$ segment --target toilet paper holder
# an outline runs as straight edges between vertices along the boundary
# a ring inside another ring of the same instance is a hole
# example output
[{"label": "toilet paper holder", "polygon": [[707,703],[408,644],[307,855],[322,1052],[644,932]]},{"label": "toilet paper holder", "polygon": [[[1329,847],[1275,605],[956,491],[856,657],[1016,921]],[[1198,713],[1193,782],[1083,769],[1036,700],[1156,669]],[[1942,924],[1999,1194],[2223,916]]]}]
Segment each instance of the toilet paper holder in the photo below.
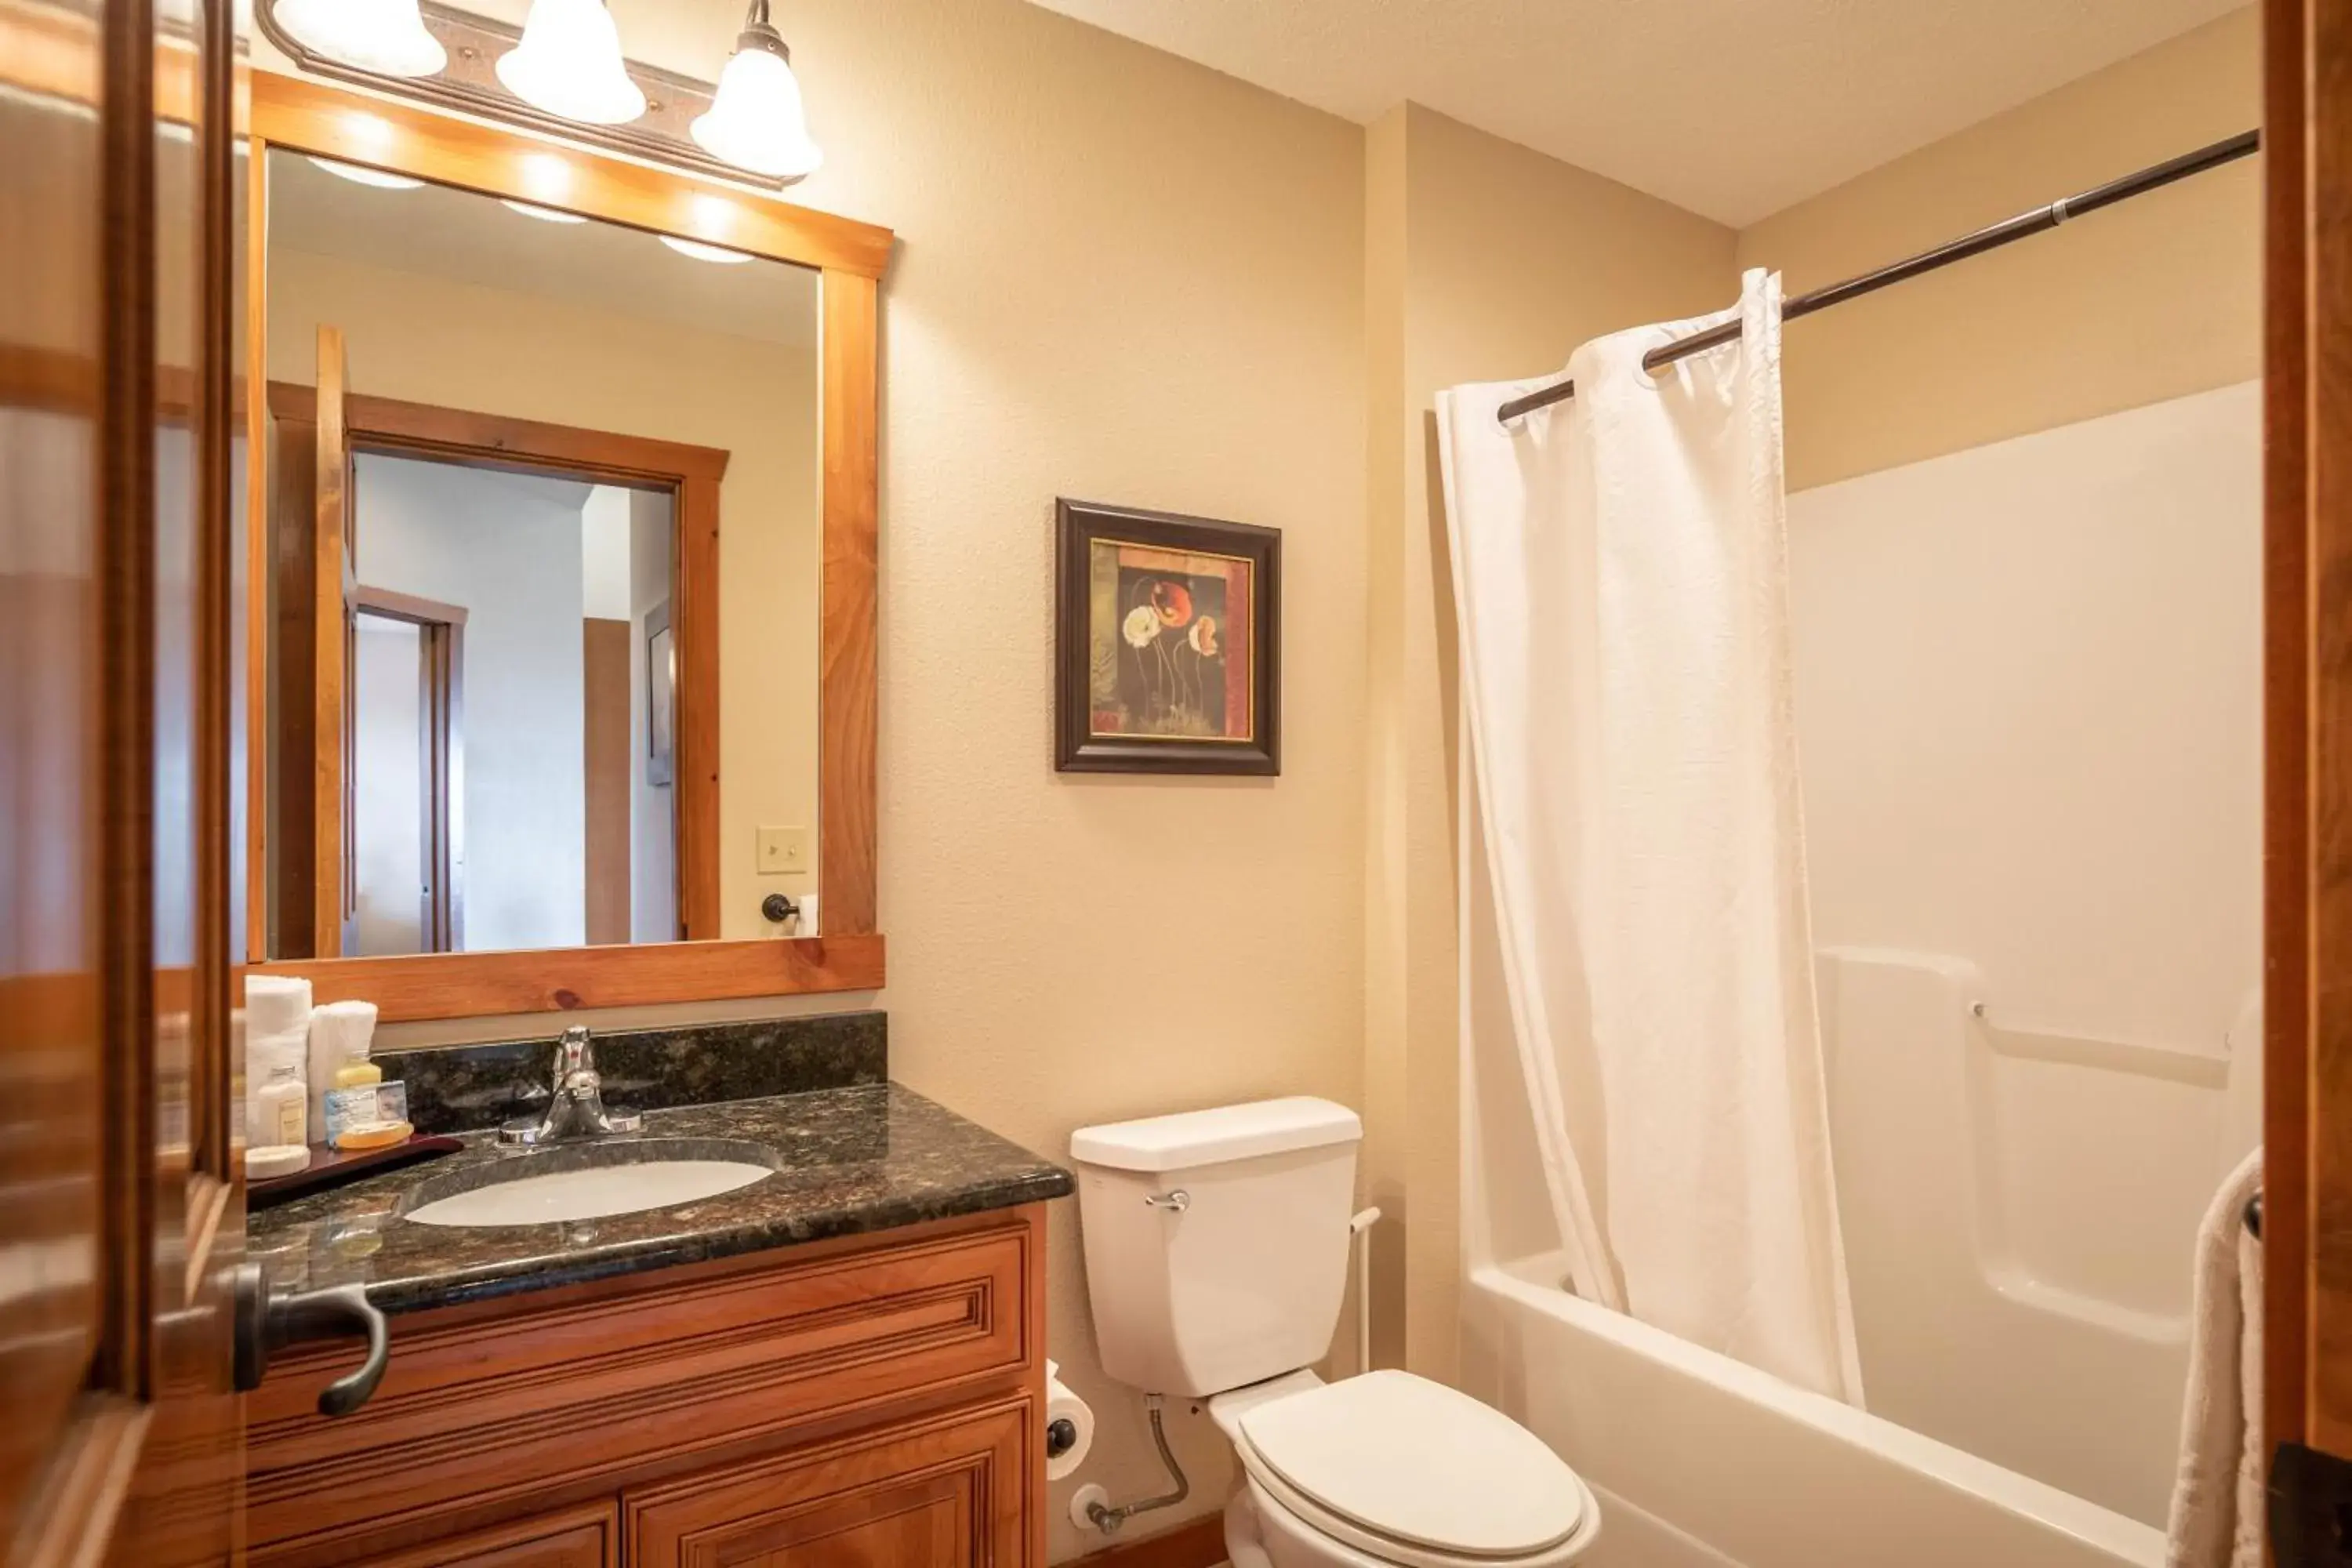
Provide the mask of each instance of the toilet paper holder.
[{"label": "toilet paper holder", "polygon": [[1083,1400],[1060,1381],[1058,1364],[1049,1359],[1046,1363],[1046,1421],[1043,1436],[1048,1479],[1057,1480],[1072,1474],[1084,1464],[1092,1447],[1093,1414]]}]

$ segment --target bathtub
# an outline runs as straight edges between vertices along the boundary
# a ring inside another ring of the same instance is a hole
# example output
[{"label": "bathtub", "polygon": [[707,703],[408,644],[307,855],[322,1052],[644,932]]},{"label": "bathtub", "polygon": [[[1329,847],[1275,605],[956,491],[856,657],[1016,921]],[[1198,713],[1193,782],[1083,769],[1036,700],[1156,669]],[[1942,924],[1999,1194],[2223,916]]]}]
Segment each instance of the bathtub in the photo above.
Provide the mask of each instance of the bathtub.
[{"label": "bathtub", "polygon": [[1566,1277],[1563,1258],[1547,1255],[1472,1268],[1463,1303],[1463,1386],[1534,1430],[1588,1481],[1603,1509],[1604,1533],[1587,1568],[2162,1568],[2165,1542],[2161,1531],[1903,1427],[1811,1393],[1570,1295],[1553,1283]]}]

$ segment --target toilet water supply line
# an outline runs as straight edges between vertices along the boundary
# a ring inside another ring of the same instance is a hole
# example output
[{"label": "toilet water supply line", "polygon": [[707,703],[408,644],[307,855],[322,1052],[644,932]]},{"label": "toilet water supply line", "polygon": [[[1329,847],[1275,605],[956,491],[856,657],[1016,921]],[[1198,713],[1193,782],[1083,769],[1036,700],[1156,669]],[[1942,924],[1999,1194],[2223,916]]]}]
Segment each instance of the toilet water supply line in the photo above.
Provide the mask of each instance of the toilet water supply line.
[{"label": "toilet water supply line", "polygon": [[[1163,1395],[1148,1392],[1146,1401],[1152,1436],[1161,1462],[1174,1480],[1174,1490],[1160,1496],[1113,1507],[1100,1500],[1087,1504],[1087,1517],[1104,1535],[1115,1535],[1134,1515],[1178,1505],[1190,1496],[1190,1484],[1168,1441],[1163,1425]],[[1369,1371],[1370,1359],[1370,1245],[1363,1234],[1381,1217],[1379,1207],[1370,1207],[1350,1218],[1349,1232],[1358,1268],[1358,1298],[1357,1372]]]},{"label": "toilet water supply line", "polygon": [[1161,1461],[1175,1480],[1174,1489],[1166,1495],[1113,1507],[1097,1500],[1087,1505],[1087,1514],[1099,1531],[1106,1535],[1116,1534],[1129,1519],[1139,1513],[1178,1505],[1188,1498],[1191,1487],[1168,1442],[1163,1427],[1162,1395],[1154,1392],[1146,1395],[1151,1433]]}]

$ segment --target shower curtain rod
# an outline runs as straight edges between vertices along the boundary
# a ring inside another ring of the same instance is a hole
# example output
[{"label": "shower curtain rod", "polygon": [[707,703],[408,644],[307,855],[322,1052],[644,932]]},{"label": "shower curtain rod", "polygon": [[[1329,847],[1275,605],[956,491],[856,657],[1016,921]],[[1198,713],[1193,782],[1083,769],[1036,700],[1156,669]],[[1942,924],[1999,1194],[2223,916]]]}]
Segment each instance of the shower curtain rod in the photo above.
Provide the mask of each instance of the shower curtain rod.
[{"label": "shower curtain rod", "polygon": [[[1782,320],[1792,320],[2053,228],[2069,220],[2251,154],[2260,147],[2260,131],[2249,131],[1976,231],[1925,252],[1789,300],[1782,309]],[[1643,355],[1643,367],[1652,370],[1739,338],[1741,328],[1737,319],[1662,345]],[[1506,424],[1528,413],[1572,398],[1576,388],[1570,379],[1501,404],[1497,417]]]}]

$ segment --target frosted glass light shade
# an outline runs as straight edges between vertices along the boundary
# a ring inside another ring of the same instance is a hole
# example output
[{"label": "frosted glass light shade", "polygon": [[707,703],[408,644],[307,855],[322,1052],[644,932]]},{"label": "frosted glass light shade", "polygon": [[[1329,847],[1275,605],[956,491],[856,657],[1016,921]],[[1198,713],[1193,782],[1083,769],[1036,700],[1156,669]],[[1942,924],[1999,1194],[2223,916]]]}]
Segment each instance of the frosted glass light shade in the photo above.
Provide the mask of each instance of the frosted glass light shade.
[{"label": "frosted glass light shade", "polygon": [[557,225],[578,225],[588,221],[583,216],[509,198],[500,198],[501,205],[512,211],[534,219]]},{"label": "frosted glass light shade", "polygon": [[703,261],[724,265],[744,264],[755,259],[751,254],[696,240],[665,234],[656,236],[663,244],[682,255]]},{"label": "frosted glass light shade", "polygon": [[719,160],[751,172],[772,177],[799,178],[814,172],[822,163],[822,152],[808,135],[801,90],[784,56],[752,41],[748,33],[723,69],[710,110],[693,120],[689,130],[695,141]]},{"label": "frosted glass light shade", "polygon": [[648,108],[645,95],[626,73],[615,26],[602,0],[532,0],[520,44],[495,62],[499,79],[527,103],[562,118],[590,124],[621,124],[640,118]]},{"label": "frosted glass light shade", "polygon": [[388,171],[353,164],[314,154],[309,156],[309,161],[320,170],[354,184],[386,190],[406,190],[419,188],[425,183],[421,179]]},{"label": "frosted glass light shade", "polygon": [[359,68],[399,78],[436,75],[446,66],[446,52],[424,26],[417,0],[278,0],[270,15],[278,26],[301,45],[318,54]]}]

